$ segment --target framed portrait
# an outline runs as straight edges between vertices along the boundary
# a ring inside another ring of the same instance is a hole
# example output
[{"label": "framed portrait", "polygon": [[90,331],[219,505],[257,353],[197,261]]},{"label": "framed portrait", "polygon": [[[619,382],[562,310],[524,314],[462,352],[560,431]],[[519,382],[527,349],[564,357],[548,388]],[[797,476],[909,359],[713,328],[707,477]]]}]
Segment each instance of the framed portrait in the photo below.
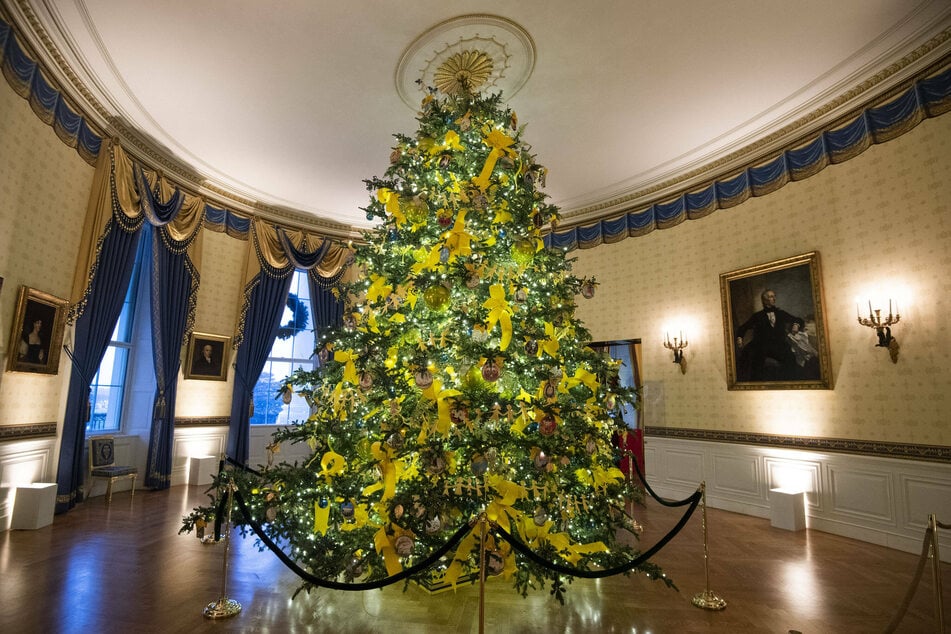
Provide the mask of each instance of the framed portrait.
[{"label": "framed portrait", "polygon": [[26,372],[57,375],[63,338],[67,301],[47,293],[25,286],[20,286],[10,338],[7,371]]},{"label": "framed portrait", "polygon": [[230,337],[204,333],[193,332],[190,336],[184,370],[184,379],[190,379],[225,381],[227,377]]},{"label": "framed portrait", "polygon": [[723,311],[728,390],[793,389],[832,389],[831,363],[824,312],[819,253],[812,252],[721,274],[720,283]]}]

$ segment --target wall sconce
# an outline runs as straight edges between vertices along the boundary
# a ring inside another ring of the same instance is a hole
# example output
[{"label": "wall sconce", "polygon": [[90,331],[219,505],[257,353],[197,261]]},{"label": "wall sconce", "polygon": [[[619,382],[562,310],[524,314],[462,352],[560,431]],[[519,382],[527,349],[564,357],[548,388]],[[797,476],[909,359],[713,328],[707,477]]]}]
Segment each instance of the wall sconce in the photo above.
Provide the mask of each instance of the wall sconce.
[{"label": "wall sconce", "polygon": [[889,308],[887,317],[883,318],[881,315],[881,309],[873,309],[871,301],[869,301],[869,315],[866,319],[859,314],[859,310],[857,305],[857,319],[859,324],[875,329],[878,339],[877,347],[883,347],[888,349],[890,357],[893,363],[897,363],[898,355],[900,346],[895,338],[891,334],[891,326],[901,321],[896,302],[894,315],[892,309],[892,300],[889,298]]},{"label": "wall sconce", "polygon": [[673,351],[673,363],[679,364],[682,374],[686,373],[687,364],[684,351],[684,348],[688,345],[688,341],[683,336],[682,331],[680,334],[680,338],[675,337],[672,343],[669,337],[669,334],[665,334],[665,340],[663,343],[664,347]]}]

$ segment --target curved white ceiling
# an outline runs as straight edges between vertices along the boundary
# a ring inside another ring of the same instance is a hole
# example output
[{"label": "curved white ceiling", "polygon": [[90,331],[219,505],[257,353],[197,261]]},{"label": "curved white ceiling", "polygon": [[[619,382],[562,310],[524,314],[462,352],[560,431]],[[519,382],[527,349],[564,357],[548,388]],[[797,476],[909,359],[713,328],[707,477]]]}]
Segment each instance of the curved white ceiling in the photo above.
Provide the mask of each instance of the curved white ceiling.
[{"label": "curved white ceiling", "polygon": [[111,113],[216,186],[269,206],[297,211],[359,228],[369,225],[360,209],[369,199],[362,180],[386,171],[393,133],[414,133],[415,113],[401,100],[397,65],[421,34],[461,14],[486,13],[517,24],[530,35],[536,54],[528,79],[510,101],[540,162],[550,168],[547,191],[568,219],[708,163],[724,153],[746,146],[843,94],[951,25],[951,4],[944,0],[736,0],[712,3],[693,0],[480,2],[288,0],[276,3],[247,0],[116,1],[112,0],[20,1],[20,10],[33,12],[55,47],[90,91]]}]

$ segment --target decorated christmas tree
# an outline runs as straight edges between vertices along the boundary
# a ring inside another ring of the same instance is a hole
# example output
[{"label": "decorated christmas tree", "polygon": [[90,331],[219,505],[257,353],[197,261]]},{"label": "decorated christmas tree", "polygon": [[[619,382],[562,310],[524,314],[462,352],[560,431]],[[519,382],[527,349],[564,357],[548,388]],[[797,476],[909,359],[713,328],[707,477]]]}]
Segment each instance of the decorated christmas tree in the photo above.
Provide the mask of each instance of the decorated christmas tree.
[{"label": "decorated christmas tree", "polygon": [[[634,525],[624,507],[640,493],[618,468],[612,437],[624,428],[619,408],[635,398],[632,390],[619,385],[617,363],[586,346],[591,336],[574,316],[577,296],[591,297],[596,282],[574,276],[564,250],[546,248],[542,235],[558,218],[557,209],[545,202],[546,169],[536,162],[516,117],[499,96],[479,96],[460,89],[454,94],[424,99],[415,136],[398,135],[385,176],[365,181],[371,194],[366,216],[380,223],[354,250],[359,279],[338,289],[345,306],[343,328],[319,333],[319,369],[288,376],[286,389],[304,396],[312,409],[311,417],[275,434],[274,443],[307,443],[312,454],[304,462],[271,464],[256,475],[235,475],[247,511],[238,515],[238,524],[255,523],[305,570],[317,578],[342,582],[383,580],[425,559],[480,520],[501,529],[540,558],[528,558],[496,533],[473,529],[418,579],[454,585],[478,572],[484,554],[486,574],[510,578],[519,592],[547,584],[561,601],[565,578],[539,561],[579,570],[612,569],[635,559]],[[664,577],[648,562],[636,569],[653,577]]]}]

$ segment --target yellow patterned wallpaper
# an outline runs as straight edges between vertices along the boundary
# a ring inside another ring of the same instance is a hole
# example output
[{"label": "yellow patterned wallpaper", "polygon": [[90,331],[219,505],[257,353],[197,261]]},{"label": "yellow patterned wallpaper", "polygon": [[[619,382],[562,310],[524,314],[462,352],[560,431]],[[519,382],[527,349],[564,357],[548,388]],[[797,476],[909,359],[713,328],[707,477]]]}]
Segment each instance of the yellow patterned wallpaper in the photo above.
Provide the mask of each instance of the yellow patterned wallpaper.
[{"label": "yellow patterned wallpaper", "polygon": [[[951,445],[951,329],[944,321],[951,313],[951,114],[922,122],[915,130],[886,144],[874,146],[858,157],[763,197],[660,232],[576,252],[575,274],[596,277],[601,284],[593,300],[579,299],[579,314],[595,339],[642,338],[646,424],[670,427],[942,445]],[[820,252],[835,390],[727,391],[719,274],[811,251]],[[866,298],[871,290],[907,298],[901,306],[902,319],[893,332],[901,345],[900,361],[893,366],[885,349],[876,348],[874,331],[856,324],[856,300]],[[688,371],[683,376],[661,343],[665,329],[675,330],[686,324]]]},{"label": "yellow patterned wallpaper", "polygon": [[[195,331],[233,337],[238,314],[245,264],[249,243],[221,233],[204,231],[201,279],[196,309]],[[234,380],[233,358],[229,361],[228,382],[197,380],[185,380],[180,372],[176,404],[176,417],[230,416],[231,399]],[[183,367],[187,356],[183,355]]]},{"label": "yellow patterned wallpaper", "polygon": [[[0,277],[4,278],[0,299],[0,348],[7,353],[19,286],[24,285],[67,299],[71,288],[83,222],[94,170],[78,156],[75,150],[63,144],[51,129],[37,118],[27,103],[0,80],[0,137],[3,147],[0,163]],[[65,398],[68,357],[61,355],[59,375],[40,375],[6,372],[6,358],[4,353],[0,386],[0,425],[52,422],[60,419],[61,403]]]}]

